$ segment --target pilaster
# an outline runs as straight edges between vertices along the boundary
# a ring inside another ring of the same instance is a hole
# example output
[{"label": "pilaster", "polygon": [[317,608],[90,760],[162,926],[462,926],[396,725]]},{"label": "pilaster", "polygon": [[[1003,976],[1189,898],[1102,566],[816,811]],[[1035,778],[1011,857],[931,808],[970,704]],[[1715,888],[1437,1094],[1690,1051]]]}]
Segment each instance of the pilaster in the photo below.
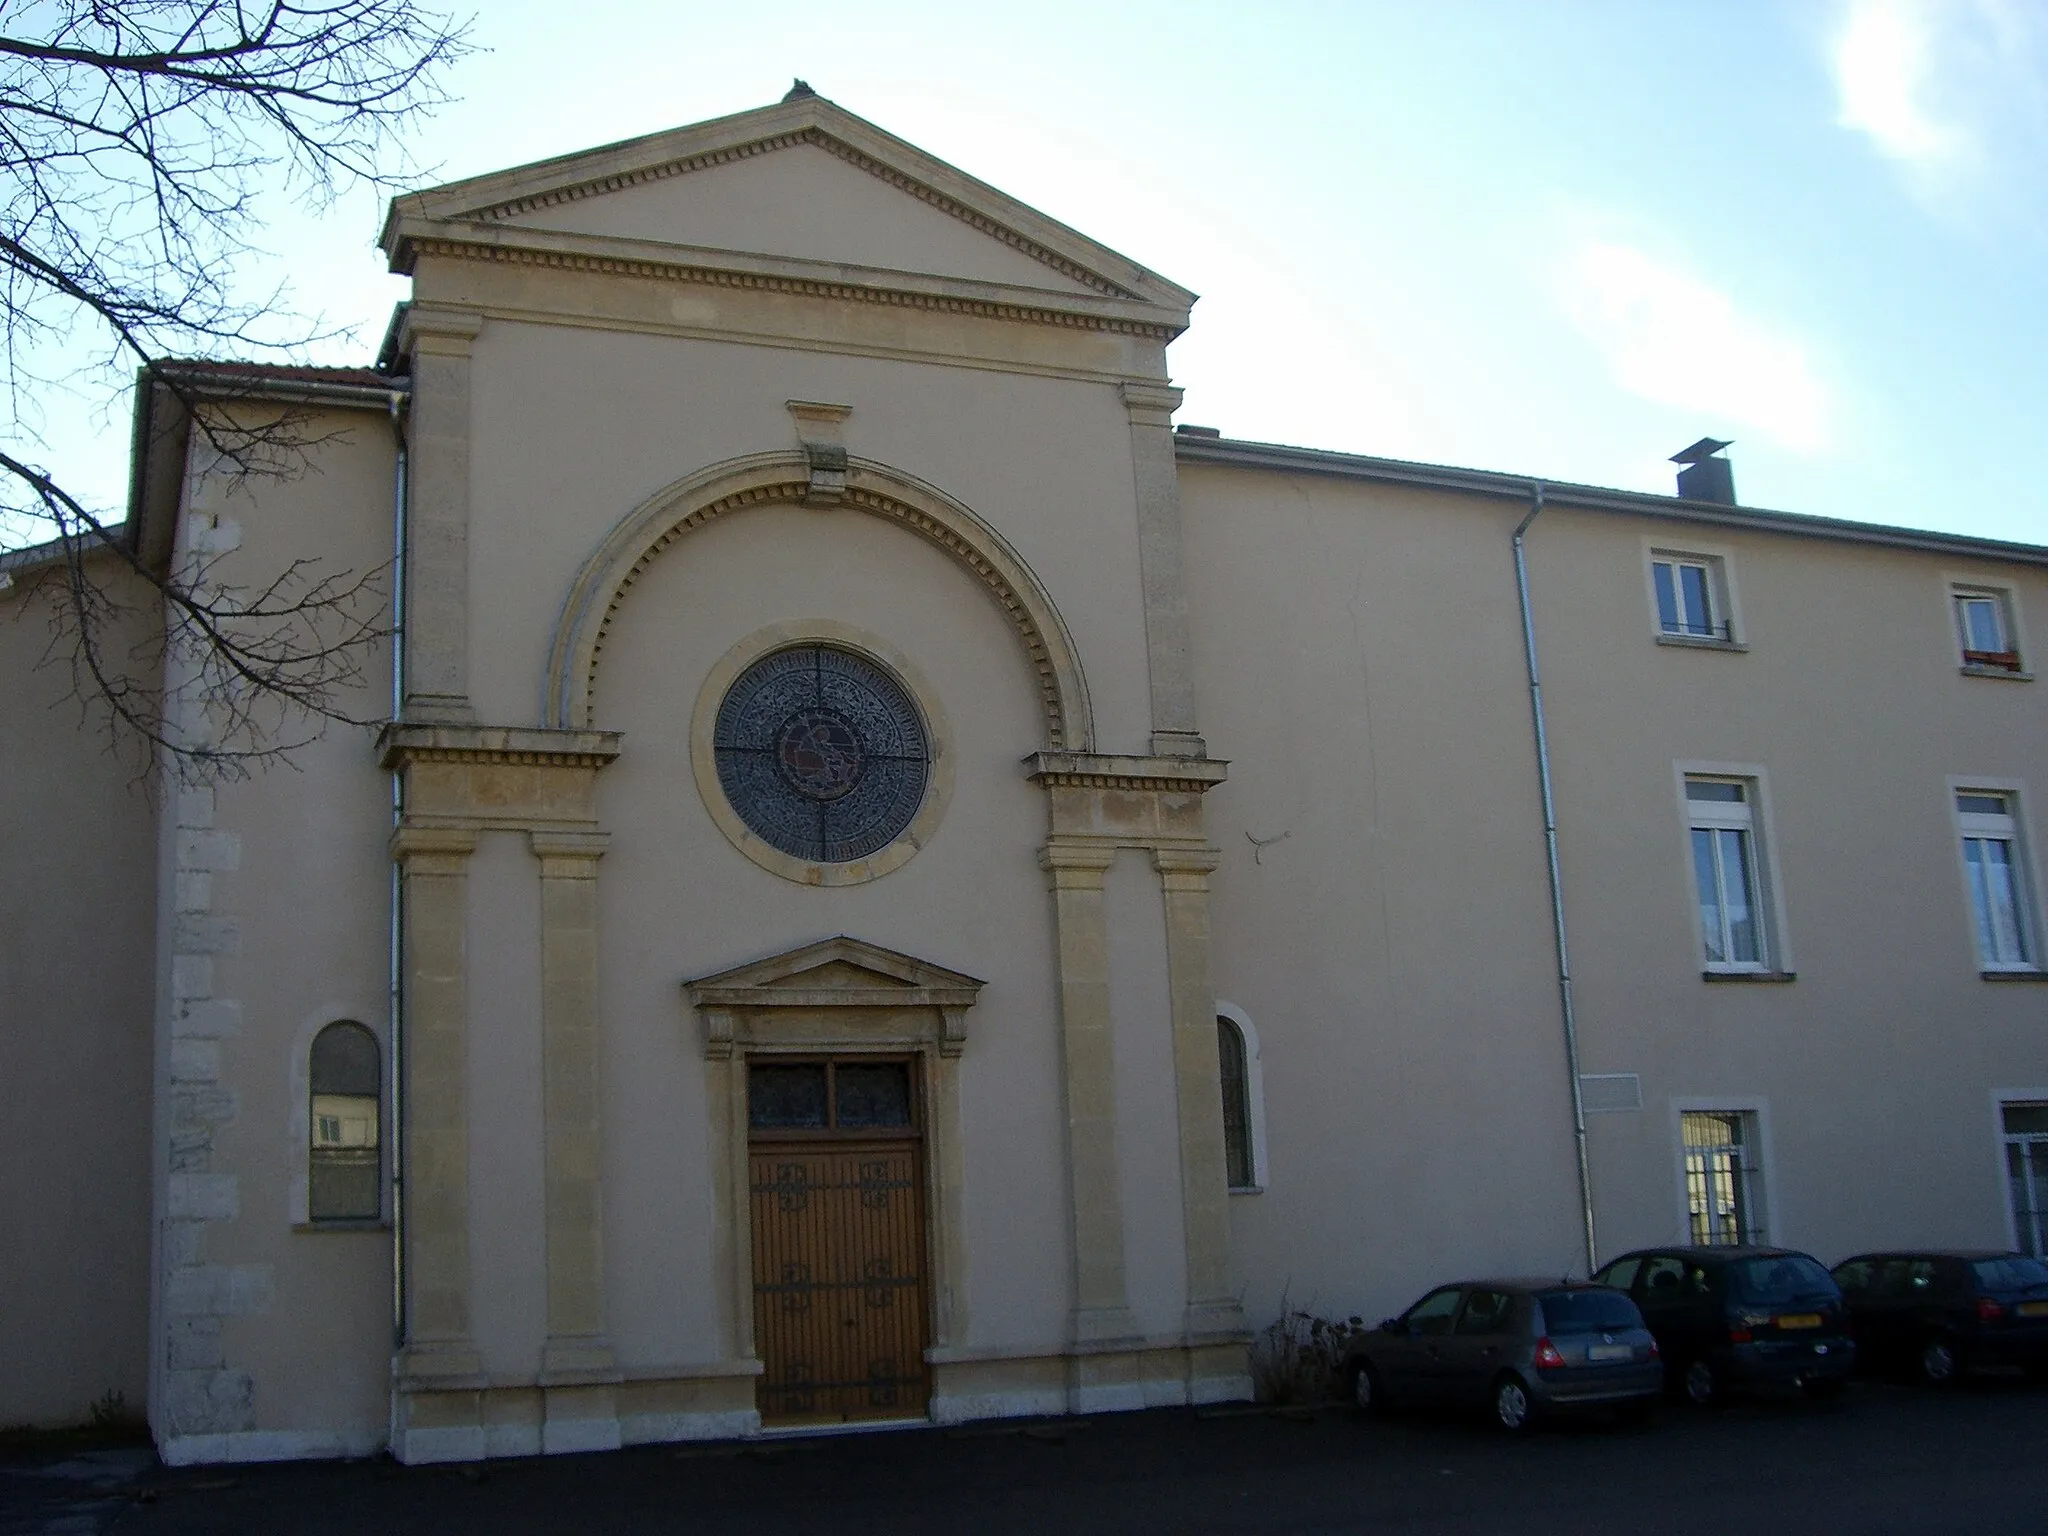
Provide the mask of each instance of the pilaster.
[{"label": "pilaster", "polygon": [[1074,1293],[1071,1333],[1076,1345],[1118,1342],[1137,1338],[1138,1328],[1128,1306],[1124,1251],[1124,1222],[1116,1146],[1116,1109],[1104,877],[1115,849],[1054,839],[1041,852],[1039,860],[1048,873],[1054,898],[1061,1011],[1061,1041],[1072,1222]]},{"label": "pilaster", "polygon": [[1185,1332],[1191,1343],[1243,1336],[1242,1310],[1230,1284],[1228,1177],[1220,1087],[1220,1063],[1209,950],[1208,877],[1220,860],[1214,849],[1156,848],[1151,856],[1163,884],[1173,1056],[1177,1096],[1186,1277]]},{"label": "pilaster", "polygon": [[1136,522],[1151,701],[1151,752],[1156,756],[1205,758],[1208,750],[1198,731],[1183,565],[1181,523],[1171,417],[1182,398],[1182,391],[1167,384],[1130,381],[1119,386],[1130,419],[1136,503]]},{"label": "pilaster", "polygon": [[546,1294],[546,1334],[539,1380],[547,1391],[542,1432],[544,1451],[608,1448],[620,1443],[614,1387],[619,1378],[606,1324],[603,1267],[600,1119],[601,1075],[598,999],[597,866],[610,838],[600,831],[530,833],[541,881],[541,994]]},{"label": "pilaster", "polygon": [[404,596],[405,718],[465,724],[474,718],[468,691],[469,521],[471,435],[471,346],[484,325],[480,315],[416,304],[407,314],[401,346],[411,358],[412,400],[408,422],[407,540]]},{"label": "pilaster", "polygon": [[397,1366],[402,1390],[473,1391],[483,1386],[481,1362],[472,1339],[468,1212],[467,877],[478,835],[466,829],[400,827],[391,840],[403,883],[404,937],[403,999],[405,1027],[402,1061],[406,1110],[403,1133],[406,1335]]}]

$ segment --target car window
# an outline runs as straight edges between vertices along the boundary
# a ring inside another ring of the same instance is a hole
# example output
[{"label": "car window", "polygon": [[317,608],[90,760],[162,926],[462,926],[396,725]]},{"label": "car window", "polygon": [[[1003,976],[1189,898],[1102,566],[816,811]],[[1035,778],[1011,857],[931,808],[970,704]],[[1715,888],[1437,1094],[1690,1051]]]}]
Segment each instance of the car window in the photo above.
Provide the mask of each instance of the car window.
[{"label": "car window", "polygon": [[1676,1257],[1659,1255],[1644,1260],[1640,1289],[1654,1301],[1666,1301],[1678,1299],[1682,1293],[1682,1285],[1687,1267],[1685,1261]]},{"label": "car window", "polygon": [[1905,1266],[1905,1292],[1910,1299],[1921,1299],[1932,1295],[1936,1286],[1936,1262],[1930,1259],[1909,1260]]},{"label": "car window", "polygon": [[1585,1289],[1542,1293],[1537,1298],[1541,1311],[1541,1329],[1545,1335],[1558,1337],[1639,1329],[1644,1325],[1635,1304],[1626,1296],[1612,1291]]},{"label": "car window", "polygon": [[1872,1260],[1855,1260],[1838,1265],[1832,1272],[1835,1282],[1845,1294],[1860,1294],[1870,1287],[1876,1265]]},{"label": "car window", "polygon": [[2019,1290],[2048,1286],[2048,1264],[2037,1258],[2014,1256],[2014,1257],[1972,1261],[1969,1267],[1978,1284],[1986,1290]]},{"label": "car window", "polygon": [[1464,1308],[1458,1317],[1455,1332],[1460,1335],[1489,1335],[1504,1332],[1513,1300],[1509,1295],[1497,1291],[1475,1290],[1469,1294]]},{"label": "car window", "polygon": [[1812,1299],[1834,1298],[1838,1293],[1832,1277],[1815,1261],[1797,1253],[1737,1261],[1730,1265],[1732,1293],[1740,1300],[1767,1306]]},{"label": "car window", "polygon": [[1682,1284],[1682,1294],[1692,1298],[1705,1297],[1713,1293],[1712,1277],[1704,1267],[1696,1264],[1687,1264]]},{"label": "car window", "polygon": [[1601,1271],[1595,1278],[1598,1283],[1626,1291],[1633,1286],[1643,1261],[1638,1255],[1616,1261]]},{"label": "car window", "polygon": [[1403,1317],[1410,1332],[1425,1335],[1439,1335],[1448,1334],[1462,1295],[1458,1288],[1450,1287],[1430,1294],[1413,1306]]},{"label": "car window", "polygon": [[1871,1287],[1872,1294],[1889,1301],[1901,1299],[1905,1294],[1907,1264],[1905,1260],[1895,1258],[1876,1262],[1874,1266]]}]

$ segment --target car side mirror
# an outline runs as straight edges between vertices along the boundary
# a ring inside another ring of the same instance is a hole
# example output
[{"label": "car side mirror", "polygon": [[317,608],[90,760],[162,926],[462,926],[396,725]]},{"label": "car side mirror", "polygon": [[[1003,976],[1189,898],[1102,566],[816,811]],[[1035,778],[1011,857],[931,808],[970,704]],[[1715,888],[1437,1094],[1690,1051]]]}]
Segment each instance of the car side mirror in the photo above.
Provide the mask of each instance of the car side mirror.
[{"label": "car side mirror", "polygon": [[1401,1334],[1406,1332],[1406,1325],[1400,1318],[1389,1317],[1382,1320],[1378,1326],[1380,1332],[1391,1334]]}]

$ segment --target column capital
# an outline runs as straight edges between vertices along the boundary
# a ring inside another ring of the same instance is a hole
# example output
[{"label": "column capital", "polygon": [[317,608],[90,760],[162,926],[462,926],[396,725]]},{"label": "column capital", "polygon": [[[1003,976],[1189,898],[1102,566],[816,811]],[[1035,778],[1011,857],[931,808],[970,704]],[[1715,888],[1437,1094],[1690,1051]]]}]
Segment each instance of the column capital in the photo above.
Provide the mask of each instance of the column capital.
[{"label": "column capital", "polygon": [[466,861],[476,848],[480,834],[472,828],[409,825],[395,828],[390,837],[391,856],[413,874],[463,874],[466,869]]},{"label": "column capital", "polygon": [[1183,390],[1163,382],[1125,381],[1119,385],[1120,394],[1134,424],[1171,428],[1171,414],[1182,402]]},{"label": "column capital", "polygon": [[1050,876],[1055,889],[1101,890],[1105,873],[1114,860],[1117,848],[1094,843],[1080,844],[1052,841],[1041,848],[1038,855],[1039,864]]},{"label": "column capital", "polygon": [[548,830],[535,829],[528,833],[532,851],[542,864],[542,878],[595,879],[595,865],[608,849],[612,834],[601,831]]},{"label": "column capital", "polygon": [[468,358],[472,343],[484,327],[483,316],[474,312],[429,305],[414,304],[408,308],[400,332],[397,349],[401,356],[422,352],[432,355]]},{"label": "column capital", "polygon": [[1170,847],[1155,847],[1152,851],[1152,863],[1161,876],[1163,888],[1169,892],[1205,892],[1208,888],[1208,875],[1220,865],[1220,851],[1214,848]]}]

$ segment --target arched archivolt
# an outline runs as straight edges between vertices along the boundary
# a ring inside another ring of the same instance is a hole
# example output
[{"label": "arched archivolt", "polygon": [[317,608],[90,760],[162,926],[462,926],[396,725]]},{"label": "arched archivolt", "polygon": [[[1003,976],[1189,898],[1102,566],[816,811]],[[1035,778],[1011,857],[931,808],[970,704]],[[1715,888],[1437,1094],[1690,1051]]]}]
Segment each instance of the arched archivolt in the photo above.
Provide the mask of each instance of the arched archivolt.
[{"label": "arched archivolt", "polygon": [[[725,461],[666,487],[621,520],[578,571],[558,619],[549,656],[543,721],[556,729],[588,729],[595,724],[597,667],[613,617],[638,577],[658,555],[691,529],[754,505],[800,503],[809,489],[809,464],[800,452],[778,452]],[[999,533],[962,504],[926,483],[873,461],[850,458],[842,506],[900,525],[942,549],[989,592],[1012,626],[1034,671],[1044,724],[1045,747],[1052,750],[1093,751],[1093,726],[1085,681],[1071,635],[1038,577]]]}]

